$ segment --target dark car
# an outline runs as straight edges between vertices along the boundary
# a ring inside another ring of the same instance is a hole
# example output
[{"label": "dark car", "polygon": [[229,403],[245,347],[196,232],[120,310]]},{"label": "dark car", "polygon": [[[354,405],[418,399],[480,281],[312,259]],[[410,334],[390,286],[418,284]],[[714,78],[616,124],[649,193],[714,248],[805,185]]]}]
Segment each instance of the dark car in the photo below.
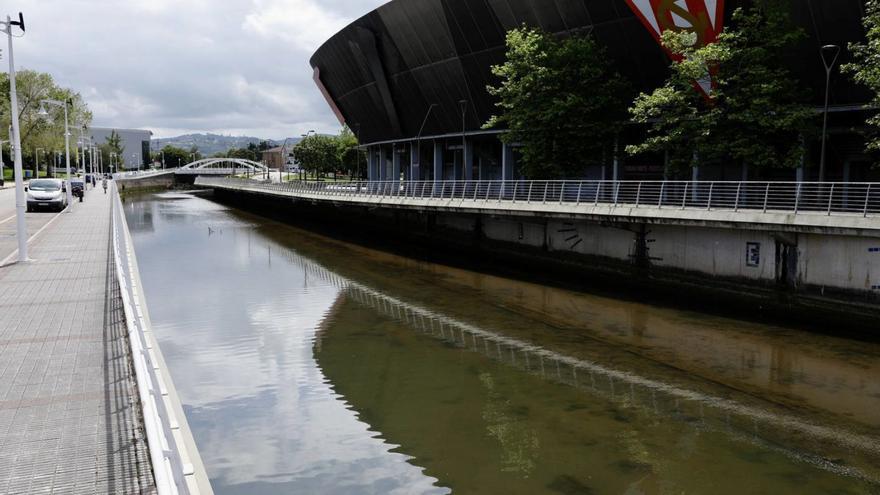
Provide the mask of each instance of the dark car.
[{"label": "dark car", "polygon": [[84,189],[85,185],[82,179],[71,179],[71,190],[72,196],[82,199],[84,195]]}]

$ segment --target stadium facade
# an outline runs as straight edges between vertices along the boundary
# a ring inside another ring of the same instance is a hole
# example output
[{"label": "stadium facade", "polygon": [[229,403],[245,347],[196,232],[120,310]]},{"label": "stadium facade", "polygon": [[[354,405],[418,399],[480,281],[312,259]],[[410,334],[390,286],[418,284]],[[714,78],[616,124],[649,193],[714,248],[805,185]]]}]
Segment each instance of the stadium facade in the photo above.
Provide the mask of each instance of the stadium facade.
[{"label": "stadium facade", "polygon": [[[506,31],[523,25],[534,26],[559,35],[589,32],[605,47],[617,69],[639,91],[649,91],[661,84],[668,73],[669,58],[656,41],[656,19],[650,19],[650,10],[667,7],[666,19],[679,24],[688,13],[708,12],[716,29],[748,0],[536,0],[393,0],[356,20],[325,42],[311,58],[314,80],[339,119],[350,127],[368,153],[367,175],[371,179],[388,179],[402,176],[408,179],[513,179],[517,177],[517,146],[502,144],[497,131],[481,128],[496,108],[485,87],[495,83],[490,66],[504,62]],[[825,89],[825,69],[819,52],[822,45],[843,46],[840,63],[848,62],[847,44],[865,39],[861,20],[865,9],[864,0],[791,0],[792,19],[808,36],[786,59],[792,73],[810,91],[818,112],[823,108]],[[871,169],[858,128],[863,125],[870,95],[836,70],[832,79],[827,180],[880,180],[877,172]],[[621,152],[605,166],[585,168],[584,177],[611,179],[661,179],[664,173],[662,157],[642,156],[630,157]],[[762,178],[815,180],[818,173],[818,143],[807,143],[805,166],[797,171],[786,170],[760,171]],[[699,179],[737,180],[745,176],[757,179],[757,172],[716,165],[699,170]],[[621,136],[622,146],[629,139],[640,131],[630,129]]]}]

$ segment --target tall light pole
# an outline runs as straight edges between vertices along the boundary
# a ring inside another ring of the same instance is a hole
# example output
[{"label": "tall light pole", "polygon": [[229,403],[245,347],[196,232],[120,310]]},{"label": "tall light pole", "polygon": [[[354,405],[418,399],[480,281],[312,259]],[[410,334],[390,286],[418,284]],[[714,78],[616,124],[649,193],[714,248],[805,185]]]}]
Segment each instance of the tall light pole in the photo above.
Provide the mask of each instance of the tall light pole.
[{"label": "tall light pole", "polygon": [[[2,153],[2,146],[4,143],[8,143],[8,141],[0,139],[0,185],[2,185],[5,181],[4,170],[5,164],[3,160]],[[10,148],[10,155],[11,153],[11,146]]]},{"label": "tall light pole", "polygon": [[35,178],[39,178],[39,155],[40,151],[45,151],[43,148],[39,147],[35,149]]},{"label": "tall light pole", "polygon": [[822,139],[820,157],[819,182],[825,182],[827,126],[829,109],[830,87],[830,80],[832,71],[839,57],[841,49],[839,45],[825,45],[820,50],[821,56],[826,73],[826,86],[823,123]]},{"label": "tall light pole", "polygon": [[136,161],[138,160],[136,159],[137,155],[134,153],[130,156],[132,156],[133,163],[137,164],[136,165],[136,169],[139,173],[140,167],[140,163]]},{"label": "tall light pole", "polygon": [[40,115],[48,115],[45,106],[50,105],[63,108],[64,114],[64,127],[65,149],[66,171],[66,177],[67,183],[66,188],[67,202],[68,206],[67,210],[68,214],[71,210],[73,202],[72,200],[70,163],[69,142],[70,133],[69,130],[68,119],[67,102],[63,102],[58,100],[48,99],[41,100],[41,106]]},{"label": "tall light pole", "polygon": [[16,80],[13,49],[13,26],[18,26],[24,34],[25,26],[22,14],[19,12],[19,21],[12,21],[8,14],[5,22],[0,22],[0,31],[7,33],[8,41],[9,72],[12,133],[11,141],[14,147],[14,161],[15,191],[17,226],[18,262],[28,262],[26,222],[25,222],[26,200],[23,181],[22,161],[19,128],[19,108],[17,98]]},{"label": "tall light pole", "polygon": [[[419,168],[419,172],[421,176],[421,136],[429,116],[433,108],[439,104],[431,103],[428,108],[418,133],[417,136],[417,153],[418,157],[417,164]],[[438,178],[434,177],[435,182]],[[368,168],[369,166],[369,160],[368,162]]]}]

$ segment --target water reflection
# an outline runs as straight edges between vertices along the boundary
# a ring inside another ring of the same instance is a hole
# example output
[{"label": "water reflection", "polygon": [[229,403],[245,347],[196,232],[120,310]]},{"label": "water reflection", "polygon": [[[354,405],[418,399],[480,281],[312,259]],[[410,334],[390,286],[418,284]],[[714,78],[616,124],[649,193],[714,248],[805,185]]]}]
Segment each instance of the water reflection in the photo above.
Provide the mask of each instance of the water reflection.
[{"label": "water reflection", "polygon": [[[218,493],[418,493],[454,491],[465,493],[604,493],[636,490],[647,493],[674,491],[728,493],[759,492],[870,493],[878,489],[876,418],[876,361],[831,338],[820,343],[839,357],[778,345],[787,337],[749,324],[587,296],[403,259],[335,242],[250,217],[186,195],[167,195],[127,208],[130,217],[150,213],[155,232],[134,234],[156,330]],[[789,387],[788,403],[775,403],[776,387]],[[845,396],[840,405],[825,397]]]}]

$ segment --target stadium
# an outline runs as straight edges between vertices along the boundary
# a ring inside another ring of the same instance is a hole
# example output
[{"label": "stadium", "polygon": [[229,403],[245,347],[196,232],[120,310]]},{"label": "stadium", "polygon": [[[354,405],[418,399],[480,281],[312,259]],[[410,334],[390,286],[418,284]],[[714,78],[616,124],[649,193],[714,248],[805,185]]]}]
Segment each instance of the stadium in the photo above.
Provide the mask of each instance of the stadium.
[{"label": "stadium", "polygon": [[[683,27],[701,18],[710,35],[719,31],[735,9],[747,5],[747,0],[468,0],[394,0],[355,20],[324,43],[311,58],[314,80],[341,123],[349,125],[368,154],[367,177],[373,181],[398,177],[415,180],[466,179],[517,179],[517,144],[503,145],[496,131],[481,128],[496,108],[485,87],[496,83],[490,66],[504,62],[506,31],[524,25],[538,27],[561,36],[589,32],[605,47],[615,67],[639,91],[650,91],[666,80],[670,59],[657,43],[657,34],[668,24]],[[823,112],[827,75],[820,52],[824,45],[842,46],[840,59],[831,76],[826,180],[852,181],[880,180],[865,152],[860,129],[864,124],[870,94],[839,73],[839,64],[849,61],[847,45],[865,38],[861,21],[865,9],[864,0],[800,0],[791,2],[791,20],[805,31],[806,37],[786,59],[792,74],[810,91],[817,113]],[[641,156],[631,157],[621,153],[606,166],[585,167],[584,177],[594,179],[662,179],[665,171],[662,157]],[[817,180],[818,146],[815,142],[806,144],[805,163],[800,169],[759,171],[763,178],[785,180]],[[699,170],[699,180],[739,180],[759,173],[717,165]]]}]

